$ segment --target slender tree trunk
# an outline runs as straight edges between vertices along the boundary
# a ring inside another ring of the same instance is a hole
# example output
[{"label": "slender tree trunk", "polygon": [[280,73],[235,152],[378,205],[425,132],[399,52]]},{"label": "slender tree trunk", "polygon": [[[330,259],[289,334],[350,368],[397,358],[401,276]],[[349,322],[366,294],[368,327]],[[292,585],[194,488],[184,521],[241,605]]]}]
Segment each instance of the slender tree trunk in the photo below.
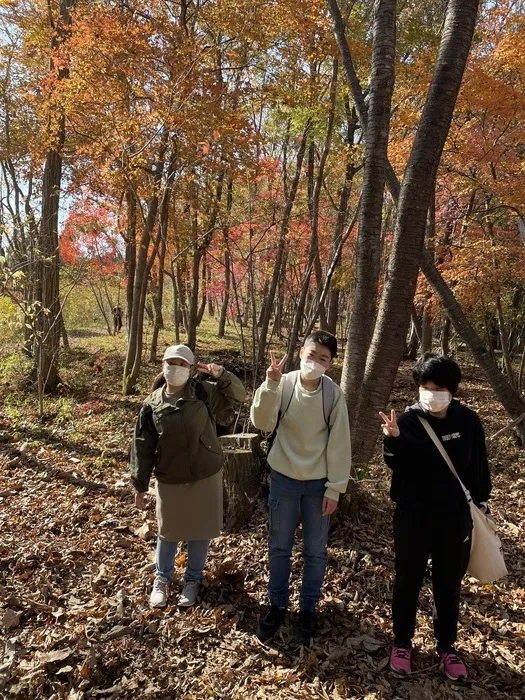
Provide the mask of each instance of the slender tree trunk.
[{"label": "slender tree trunk", "polygon": [[231,273],[230,269],[231,263],[231,258],[229,250],[227,248],[224,252],[224,293],[221,307],[221,311],[219,321],[218,338],[223,338],[225,334],[225,329],[230,300]]},{"label": "slender tree trunk", "polygon": [[257,359],[257,363],[260,367],[264,362],[266,350],[268,331],[274,303],[276,291],[283,271],[283,262],[291,215],[299,184],[306,147],[308,133],[310,128],[310,122],[308,121],[302,135],[300,145],[297,153],[295,171],[292,183],[286,198],[280,229],[279,239],[276,253],[274,269],[267,296],[264,302],[259,338],[259,345]]},{"label": "slender tree trunk", "polygon": [[165,166],[165,159],[168,141],[168,133],[166,129],[162,134],[157,161],[155,165],[153,187],[154,194],[150,199],[146,216],[143,222],[142,234],[139,244],[134,278],[133,299],[128,338],[128,345],[123,374],[123,395],[129,395],[133,389],[139,375],[142,356],[144,312],[146,299],[148,276],[153,260],[148,260],[148,253],[157,219],[159,204],[159,193]]},{"label": "slender tree trunk", "polygon": [[[65,141],[65,116],[60,105],[51,106],[48,121],[48,134],[52,144],[46,155],[42,185],[42,214],[38,234],[39,259],[37,266],[37,299],[39,306],[36,322],[37,341],[35,345],[36,352],[33,372],[39,377],[38,384],[43,392],[54,390],[59,380],[58,373],[60,330],[59,258],[58,226],[60,195],[62,179],[62,153]],[[59,17],[55,20],[50,11],[51,49],[50,73],[56,70],[53,54],[67,39],[71,18],[70,11],[74,4],[74,0],[59,0]],[[68,67],[58,68],[57,79],[58,83],[67,79],[69,75]]]},{"label": "slender tree trunk", "polygon": [[203,316],[205,311],[208,297],[207,280],[207,268],[206,257],[207,256],[203,255],[202,262],[202,292],[201,299],[199,307],[197,314],[197,321],[196,325],[199,326],[202,321]]},{"label": "slender tree trunk", "polygon": [[406,360],[415,360],[417,356],[420,342],[416,329],[416,327],[413,321],[411,321],[411,329],[407,346],[406,355]]},{"label": "slender tree trunk", "polygon": [[[231,268],[232,260],[229,248],[229,222],[227,221],[223,227],[223,237],[225,246],[224,257],[224,293],[221,306],[218,331],[218,337],[223,339],[225,332],[225,327],[230,303],[231,285]],[[231,177],[228,182],[227,190],[226,213],[228,220],[231,212],[233,201],[233,182]]]},{"label": "slender tree trunk", "polygon": [[189,317],[187,300],[181,267],[177,261],[175,268],[177,295],[179,302],[179,311],[182,318],[182,322],[185,330],[187,330],[189,323]]},{"label": "slender tree trunk", "polygon": [[[349,87],[356,110],[360,125],[366,139],[368,124],[368,110],[363,92],[354,65],[351,53],[346,39],[345,26],[337,0],[327,0],[327,5],[332,18],[335,36],[339,48]],[[387,160],[386,167],[386,180],[388,187],[392,194],[393,198],[398,201],[400,192],[400,183],[390,163]]]},{"label": "slender tree trunk", "polygon": [[[336,224],[332,242],[332,255],[335,260],[339,248],[348,217],[348,208],[351,190],[354,176],[357,170],[354,166],[351,154],[351,148],[354,143],[355,133],[357,126],[357,117],[355,113],[355,109],[350,109],[349,101],[346,96],[345,103],[345,109],[347,117],[347,125],[346,142],[348,149],[344,183],[340,193]],[[337,322],[339,315],[339,308],[340,292],[339,288],[331,284],[329,288],[327,322],[327,330],[334,335],[337,335]],[[342,256],[338,255],[335,263],[334,274],[340,269]]]},{"label": "slender tree trunk", "polygon": [[70,350],[70,346],[68,334],[66,329],[64,317],[63,313],[63,309],[61,307],[60,312],[60,333],[62,341],[63,348],[66,350]]},{"label": "slender tree trunk", "polygon": [[373,52],[369,107],[367,117],[364,176],[360,207],[357,251],[356,288],[343,367],[341,386],[347,398],[351,430],[354,426],[358,407],[356,399],[360,392],[371,339],[374,330],[380,268],[382,217],[391,105],[395,71],[396,21],[396,0],[376,0],[375,7]]},{"label": "slender tree trunk", "polygon": [[180,344],[180,314],[176,276],[174,261],[171,259],[171,270],[165,270],[165,274],[169,277],[172,283],[173,295],[173,313],[174,335],[174,340],[175,344]]},{"label": "slender tree trunk", "polygon": [[507,380],[512,388],[516,391],[516,380],[514,370],[512,364],[512,359],[509,347],[509,338],[507,330],[501,302],[501,298],[498,293],[496,296],[496,315],[498,323],[498,328],[502,353],[503,364],[507,378]]},{"label": "slender tree trunk", "polygon": [[448,356],[450,355],[450,338],[451,322],[449,316],[446,316],[443,326],[442,330],[441,339],[441,350],[443,355]]},{"label": "slender tree trunk", "polygon": [[126,284],[126,327],[129,337],[129,331],[131,324],[131,316],[133,305],[133,297],[135,280],[136,262],[137,215],[135,194],[131,186],[126,189],[127,226],[126,235],[126,264],[127,279]]},{"label": "slender tree trunk", "polygon": [[[320,197],[323,182],[326,163],[331,148],[335,111],[336,89],[338,69],[338,63],[334,60],[330,88],[330,101],[326,127],[326,132],[315,181],[313,177],[313,163],[314,143],[312,142],[310,151],[312,155],[309,159],[309,178],[310,186],[309,205],[311,237],[305,275],[301,287],[297,306],[288,343],[286,368],[290,369],[294,364],[296,351],[306,306],[307,296],[309,292],[311,275],[316,268],[316,264],[319,260],[318,236],[319,232],[319,219]],[[326,320],[323,307],[318,307],[323,309],[323,323],[326,328]]]}]

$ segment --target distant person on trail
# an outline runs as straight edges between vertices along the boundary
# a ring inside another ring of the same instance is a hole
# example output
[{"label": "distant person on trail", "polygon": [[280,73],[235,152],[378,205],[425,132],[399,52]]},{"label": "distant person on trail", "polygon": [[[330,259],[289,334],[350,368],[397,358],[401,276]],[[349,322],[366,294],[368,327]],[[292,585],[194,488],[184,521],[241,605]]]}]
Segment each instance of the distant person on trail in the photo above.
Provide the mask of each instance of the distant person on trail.
[{"label": "distant person on trail", "polygon": [[469,506],[461,486],[432,440],[420,418],[425,419],[442,443],[463,483],[470,492],[475,503],[486,510],[491,490],[491,481],[487,459],[484,431],[478,415],[455,398],[461,378],[460,367],[448,357],[427,353],[415,364],[413,378],[419,389],[419,400],[405,411],[398,421],[393,410],[389,416],[381,412],[385,462],[392,469],[391,496],[396,505],[394,521],[395,575],[392,606],[394,639],[389,666],[396,672],[411,674],[412,640],[415,630],[418,599],[430,555],[432,559],[432,581],[434,600],[434,632],[437,642],[437,651],[446,676],[452,680],[467,679],[467,669],[454,647],[457,637],[461,584],[470,557],[472,524]]},{"label": "distant person on trail", "polygon": [[122,310],[120,305],[116,305],[112,310],[114,335],[117,335],[120,331],[123,325],[122,318]]},{"label": "distant person on trail", "polygon": [[172,580],[175,557],[180,540],[188,541],[188,557],[184,586],[178,600],[180,606],[187,607],[195,605],[211,538],[219,536],[223,519],[223,504],[222,477],[223,455],[215,430],[215,416],[229,406],[237,406],[245,399],[245,390],[240,380],[220,365],[198,363],[197,368],[211,376],[215,381],[198,381],[190,377],[195,365],[194,353],[185,344],[167,347],[163,357],[163,373],[157,383],[161,384],[145,400],[138,417],[132,442],[130,461],[131,481],[136,491],[135,502],[138,509],[145,509],[145,498],[152,472],[156,478],[156,511],[158,530],[156,557],[156,574],[150,598],[151,607],[163,607],[167,605],[168,587]]},{"label": "distant person on trail", "polygon": [[337,508],[339,496],[346,491],[350,473],[351,451],[348,414],[343,392],[325,374],[331,367],[337,352],[337,339],[325,331],[316,331],[307,337],[300,351],[301,370],[282,374],[286,356],[278,363],[273,352],[264,383],[256,391],[251,409],[251,420],[257,428],[272,433],[268,459],[272,471],[269,498],[269,598],[271,607],[267,615],[259,622],[256,633],[261,642],[273,637],[284,620],[289,602],[289,585],[292,549],[300,515],[303,529],[303,570],[297,629],[298,642],[308,646],[317,631],[316,607],[320,597],[327,564],[327,544],[330,516]]}]

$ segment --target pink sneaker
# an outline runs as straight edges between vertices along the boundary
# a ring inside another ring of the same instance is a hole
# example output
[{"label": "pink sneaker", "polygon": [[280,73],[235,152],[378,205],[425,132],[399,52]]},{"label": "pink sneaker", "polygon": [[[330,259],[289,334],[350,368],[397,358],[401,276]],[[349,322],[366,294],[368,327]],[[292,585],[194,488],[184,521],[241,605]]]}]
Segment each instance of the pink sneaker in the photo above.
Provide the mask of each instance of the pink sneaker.
[{"label": "pink sneaker", "polygon": [[452,647],[446,651],[438,651],[442,666],[447,678],[453,681],[466,680],[468,676],[468,673],[465,665],[460,657]]},{"label": "pink sneaker", "polygon": [[412,674],[411,664],[412,648],[402,645],[398,646],[394,645],[391,652],[390,659],[390,668],[394,671],[405,675]]}]

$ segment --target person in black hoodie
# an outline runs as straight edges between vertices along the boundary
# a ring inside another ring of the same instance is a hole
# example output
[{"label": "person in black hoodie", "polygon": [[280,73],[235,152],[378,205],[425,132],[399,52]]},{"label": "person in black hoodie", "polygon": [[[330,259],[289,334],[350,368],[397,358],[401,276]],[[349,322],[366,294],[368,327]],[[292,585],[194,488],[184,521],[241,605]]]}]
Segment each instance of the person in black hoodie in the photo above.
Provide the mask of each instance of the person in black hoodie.
[{"label": "person in black hoodie", "polygon": [[394,641],[389,666],[395,671],[406,674],[411,673],[412,641],[415,630],[418,599],[430,555],[432,559],[432,581],[434,600],[434,632],[437,642],[437,651],[447,677],[453,680],[466,679],[467,669],[454,647],[457,635],[461,582],[466,571],[470,554],[472,526],[469,507],[460,484],[427,433],[418,416],[424,416],[442,442],[458,474],[478,506],[486,509],[491,490],[491,481],[487,458],[484,431],[479,416],[455,398],[461,378],[461,371],[456,362],[444,356],[427,353],[415,364],[413,378],[419,389],[419,401],[408,408],[398,421],[394,410],[389,417],[382,412],[384,440],[383,447],[385,463],[392,469],[391,496],[396,505],[394,521],[395,575],[392,606]]}]

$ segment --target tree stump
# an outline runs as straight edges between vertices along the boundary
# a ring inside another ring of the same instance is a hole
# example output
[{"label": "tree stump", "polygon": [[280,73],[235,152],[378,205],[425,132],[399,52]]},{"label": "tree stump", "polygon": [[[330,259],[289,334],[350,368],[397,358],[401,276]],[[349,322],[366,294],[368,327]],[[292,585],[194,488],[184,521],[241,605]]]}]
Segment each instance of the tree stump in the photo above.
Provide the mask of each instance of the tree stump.
[{"label": "tree stump", "polygon": [[264,463],[259,436],[254,433],[239,433],[241,434],[226,435],[219,438],[225,456],[224,467],[224,530],[231,532],[238,531],[248,524],[254,511],[258,499],[261,493],[264,471]]}]

